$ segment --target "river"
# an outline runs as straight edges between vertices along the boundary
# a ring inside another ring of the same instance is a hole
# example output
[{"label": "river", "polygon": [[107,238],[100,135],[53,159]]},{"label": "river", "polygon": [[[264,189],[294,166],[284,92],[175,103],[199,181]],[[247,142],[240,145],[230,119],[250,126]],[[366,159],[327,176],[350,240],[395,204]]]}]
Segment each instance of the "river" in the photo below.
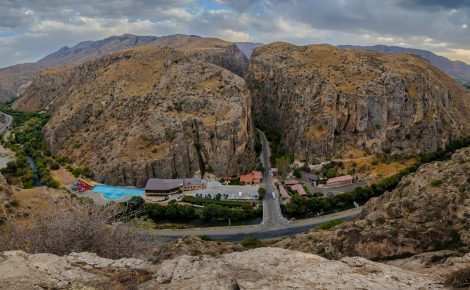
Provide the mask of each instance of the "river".
[{"label": "river", "polygon": [[40,178],[35,162],[33,158],[29,156],[26,156],[27,160],[30,166],[34,176],[34,181],[33,185],[35,186],[39,186],[41,185]]}]

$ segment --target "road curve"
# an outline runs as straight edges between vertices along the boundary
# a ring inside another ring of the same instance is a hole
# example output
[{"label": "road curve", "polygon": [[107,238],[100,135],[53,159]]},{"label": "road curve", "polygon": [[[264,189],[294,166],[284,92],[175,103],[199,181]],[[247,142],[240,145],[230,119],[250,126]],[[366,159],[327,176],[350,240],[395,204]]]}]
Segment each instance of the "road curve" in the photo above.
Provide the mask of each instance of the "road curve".
[{"label": "road curve", "polygon": [[274,228],[265,228],[260,225],[225,227],[216,227],[196,228],[177,230],[156,230],[155,233],[160,237],[166,240],[174,240],[184,236],[189,236],[206,235],[214,239],[219,239],[234,242],[240,241],[248,235],[253,236],[261,240],[280,238],[303,232],[311,229],[318,225],[326,222],[340,219],[343,220],[347,220],[361,213],[361,207],[339,212],[332,214],[306,219],[298,220],[286,225],[281,226]]},{"label": "road curve", "polygon": [[13,119],[12,116],[9,115],[5,113],[1,112],[0,111],[0,115],[2,115],[5,121],[5,122],[0,125],[0,133],[2,133],[6,128],[10,127],[11,124]]}]

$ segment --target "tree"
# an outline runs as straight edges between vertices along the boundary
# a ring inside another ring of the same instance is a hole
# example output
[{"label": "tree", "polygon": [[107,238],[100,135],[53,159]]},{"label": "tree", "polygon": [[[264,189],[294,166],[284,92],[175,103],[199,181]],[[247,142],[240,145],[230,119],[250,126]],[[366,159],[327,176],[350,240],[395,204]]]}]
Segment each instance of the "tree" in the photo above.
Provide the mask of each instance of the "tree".
[{"label": "tree", "polygon": [[259,200],[263,200],[265,196],[266,192],[266,189],[261,187],[258,190],[258,198]]},{"label": "tree", "polygon": [[289,158],[285,157],[281,157],[276,159],[276,164],[280,175],[285,176],[288,174],[289,170],[290,161]]},{"label": "tree", "polygon": [[297,167],[294,171],[293,173],[295,177],[299,178],[301,177],[301,173],[302,169],[301,167]]}]

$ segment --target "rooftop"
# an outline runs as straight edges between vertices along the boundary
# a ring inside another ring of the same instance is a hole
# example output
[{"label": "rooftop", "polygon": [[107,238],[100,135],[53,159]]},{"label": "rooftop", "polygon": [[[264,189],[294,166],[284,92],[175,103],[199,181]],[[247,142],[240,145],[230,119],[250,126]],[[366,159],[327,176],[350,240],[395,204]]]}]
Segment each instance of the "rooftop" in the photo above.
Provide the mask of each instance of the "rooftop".
[{"label": "rooftop", "polygon": [[306,180],[316,181],[319,180],[319,176],[318,176],[314,174],[303,171],[301,171],[301,179]]},{"label": "rooftop", "polygon": [[327,182],[329,183],[333,182],[337,182],[348,181],[353,180],[353,177],[350,175],[343,175],[345,176],[340,176],[328,179]]},{"label": "rooftop", "polygon": [[284,184],[287,185],[294,185],[299,183],[300,182],[294,179],[288,179],[284,181]]},{"label": "rooftop", "polygon": [[304,189],[302,185],[300,184],[296,184],[291,186],[292,190],[297,191],[299,195],[303,196],[307,194]]},{"label": "rooftop", "polygon": [[175,189],[180,187],[184,185],[184,180],[182,179],[167,179],[150,178],[147,182],[145,188],[145,190],[170,190]]}]

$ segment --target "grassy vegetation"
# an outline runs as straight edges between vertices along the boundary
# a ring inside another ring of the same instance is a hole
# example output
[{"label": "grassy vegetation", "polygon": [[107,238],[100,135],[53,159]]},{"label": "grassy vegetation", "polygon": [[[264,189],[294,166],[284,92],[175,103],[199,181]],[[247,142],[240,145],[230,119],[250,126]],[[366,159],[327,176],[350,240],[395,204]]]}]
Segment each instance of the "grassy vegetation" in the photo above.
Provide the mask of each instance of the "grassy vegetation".
[{"label": "grassy vegetation", "polygon": [[441,185],[443,182],[442,180],[432,180],[431,182],[431,186],[433,187],[437,187]]},{"label": "grassy vegetation", "polygon": [[64,160],[51,155],[44,142],[42,134],[42,129],[48,119],[48,115],[44,113],[26,113],[13,110],[9,105],[0,104],[0,110],[12,116],[13,118],[13,129],[7,141],[2,141],[4,145],[14,151],[16,155],[16,161],[8,163],[7,167],[1,171],[8,179],[14,183],[21,183],[25,188],[29,188],[33,186],[35,177],[27,160],[27,156],[31,157],[35,162],[38,172],[41,184],[51,187],[57,188],[59,184],[54,180],[50,174],[50,169],[58,168],[59,164],[64,162]]},{"label": "grassy vegetation", "polygon": [[247,248],[254,248],[261,247],[262,245],[261,241],[259,241],[256,237],[252,236],[247,236],[240,242],[241,244],[241,245]]},{"label": "grassy vegetation", "polygon": [[286,167],[294,161],[294,155],[288,152],[282,148],[281,143],[281,136],[278,132],[260,125],[256,126],[261,129],[265,134],[270,144],[271,150],[271,166],[279,168],[279,174],[282,175],[287,174],[288,169]]},{"label": "grassy vegetation", "polygon": [[254,209],[251,203],[247,202],[217,200],[188,197],[184,197],[182,201],[195,204],[204,205],[203,207],[194,207],[190,205],[179,205],[173,200],[166,206],[154,203],[145,203],[144,199],[140,197],[133,197],[127,202],[122,202],[121,205],[126,208],[129,213],[138,213],[137,217],[147,217],[156,222],[162,219],[186,219],[201,218],[209,220],[240,219],[259,216],[262,214],[262,209]]},{"label": "grassy vegetation", "polygon": [[70,165],[67,165],[66,169],[70,172],[71,172],[74,177],[78,177],[80,176],[87,177],[91,177],[93,176],[92,171],[88,168],[86,167],[82,168],[78,167],[74,167]]},{"label": "grassy vegetation", "polygon": [[320,229],[324,230],[328,230],[335,226],[336,226],[342,223],[344,221],[337,219],[339,220],[335,220],[323,223],[318,225],[317,227]]},{"label": "grassy vegetation", "polygon": [[[351,208],[354,201],[360,204],[367,202],[370,198],[380,196],[385,192],[395,189],[403,177],[415,171],[423,164],[435,161],[441,161],[450,159],[452,153],[461,148],[470,146],[470,137],[453,140],[445,149],[440,149],[434,152],[424,153],[418,155],[414,164],[402,170],[398,173],[392,176],[383,179],[380,183],[359,187],[352,191],[340,194],[333,197],[320,197],[313,195],[308,195],[305,197],[294,195],[289,203],[281,206],[282,212],[289,217],[305,217],[312,216],[314,213],[322,211],[328,213]],[[434,186],[438,186],[441,181],[433,181]]]},{"label": "grassy vegetation", "polygon": [[253,204],[251,202],[239,201],[225,200],[221,200],[205,198],[200,198],[189,196],[184,196],[182,200],[184,202],[185,202],[198,205],[203,205],[214,204],[233,207],[252,207]]}]

